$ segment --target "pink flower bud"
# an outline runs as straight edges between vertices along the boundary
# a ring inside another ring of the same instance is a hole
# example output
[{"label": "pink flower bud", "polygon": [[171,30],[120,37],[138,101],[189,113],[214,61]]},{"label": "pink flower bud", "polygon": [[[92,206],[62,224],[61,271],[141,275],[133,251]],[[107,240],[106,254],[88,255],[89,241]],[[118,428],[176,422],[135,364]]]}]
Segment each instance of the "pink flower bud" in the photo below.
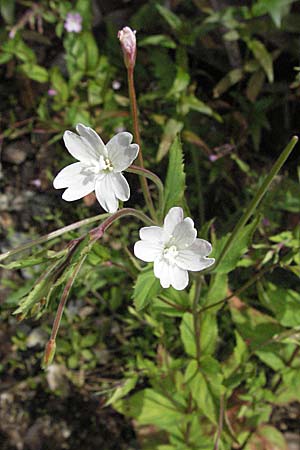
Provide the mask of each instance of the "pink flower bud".
[{"label": "pink flower bud", "polygon": [[124,61],[127,68],[133,68],[135,64],[136,54],[136,37],[135,35],[136,31],[130,30],[132,29],[128,27],[124,27],[123,29],[118,32],[118,37],[120,41],[122,48],[124,56]]}]

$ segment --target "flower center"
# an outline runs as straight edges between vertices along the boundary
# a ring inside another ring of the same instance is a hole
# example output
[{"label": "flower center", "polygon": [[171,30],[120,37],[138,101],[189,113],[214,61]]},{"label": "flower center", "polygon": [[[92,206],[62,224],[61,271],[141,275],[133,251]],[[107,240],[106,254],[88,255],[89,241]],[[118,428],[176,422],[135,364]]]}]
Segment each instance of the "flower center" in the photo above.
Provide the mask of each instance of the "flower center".
[{"label": "flower center", "polygon": [[168,260],[171,264],[174,263],[178,254],[178,251],[176,246],[175,245],[171,245],[171,246],[164,249],[163,254],[164,258]]},{"label": "flower center", "polygon": [[114,169],[113,165],[110,159],[106,157],[105,159],[101,154],[99,162],[99,171],[112,172]]}]

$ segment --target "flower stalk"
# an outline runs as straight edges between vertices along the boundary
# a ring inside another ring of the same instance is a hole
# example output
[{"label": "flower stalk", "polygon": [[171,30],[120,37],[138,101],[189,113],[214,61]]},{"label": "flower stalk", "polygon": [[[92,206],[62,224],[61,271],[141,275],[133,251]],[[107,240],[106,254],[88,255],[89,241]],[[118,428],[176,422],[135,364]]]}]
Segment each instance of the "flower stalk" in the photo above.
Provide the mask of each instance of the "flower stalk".
[{"label": "flower stalk", "polygon": [[126,170],[127,172],[137,174],[149,179],[156,184],[158,191],[159,196],[158,203],[158,209],[159,211],[163,211],[164,203],[164,186],[161,180],[157,175],[145,168],[133,165],[132,165],[127,169]]},{"label": "flower stalk", "polygon": [[150,218],[140,211],[136,210],[132,208],[124,208],[119,210],[114,214],[109,217],[99,226],[93,229],[89,232],[92,243],[93,242],[101,238],[106,230],[117,220],[122,217],[129,216],[133,216],[137,218],[146,224],[153,225],[154,223]]},{"label": "flower stalk", "polygon": [[70,291],[77,276],[87,255],[84,255],[79,261],[75,267],[73,272],[69,278],[64,288],[63,292],[56,314],[52,329],[51,335],[49,340],[46,346],[43,362],[43,368],[45,368],[51,363],[53,359],[55,354],[56,344],[56,339],[57,335],[60,325],[63,313]]},{"label": "flower stalk", "polygon": [[[144,168],[144,164],[142,150],[140,134],[139,128],[138,113],[136,95],[134,81],[134,66],[127,66],[128,86],[130,102],[133,126],[133,132],[136,143],[139,145],[138,162],[141,168]],[[150,193],[148,184],[146,179],[140,176],[140,181],[143,194],[148,208],[152,218],[157,221],[157,216]]]}]

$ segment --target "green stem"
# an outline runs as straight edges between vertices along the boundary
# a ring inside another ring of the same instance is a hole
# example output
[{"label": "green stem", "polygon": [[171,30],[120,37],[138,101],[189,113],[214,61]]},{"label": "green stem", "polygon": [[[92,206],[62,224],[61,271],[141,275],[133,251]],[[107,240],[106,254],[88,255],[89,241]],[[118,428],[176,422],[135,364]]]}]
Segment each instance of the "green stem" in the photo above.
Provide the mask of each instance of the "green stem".
[{"label": "green stem", "polygon": [[[132,117],[133,124],[134,136],[136,142],[139,146],[138,160],[140,167],[144,168],[144,164],[142,151],[140,134],[139,130],[138,113],[137,103],[135,90],[134,79],[134,67],[127,67],[128,85],[130,101]],[[157,220],[156,214],[148,186],[147,181],[144,177],[140,177],[140,182],[144,197],[146,203],[152,218]]]},{"label": "green stem", "polygon": [[254,214],[255,210],[267,191],[271,183],[283,165],[295,146],[298,141],[298,137],[294,136],[289,143],[282,152],[274,164],[270,172],[258,190],[255,196],[251,202],[243,215],[242,215],[228,239],[215,265],[211,266],[211,270],[215,270],[221,263],[224,259],[234,243],[239,233],[248,221],[250,217]]},{"label": "green stem", "polygon": [[49,233],[36,239],[22,245],[14,249],[8,251],[0,255],[0,262],[8,257],[19,253],[32,247],[49,241],[58,237],[66,233],[74,230],[83,226],[87,225],[105,218],[109,216],[109,214],[101,214],[96,216],[76,222],[64,227]]},{"label": "green stem", "polygon": [[127,169],[126,170],[127,172],[137,174],[149,179],[155,183],[157,187],[159,195],[159,202],[158,207],[159,211],[163,211],[164,201],[164,186],[161,180],[157,175],[145,168],[133,165],[132,165]]}]

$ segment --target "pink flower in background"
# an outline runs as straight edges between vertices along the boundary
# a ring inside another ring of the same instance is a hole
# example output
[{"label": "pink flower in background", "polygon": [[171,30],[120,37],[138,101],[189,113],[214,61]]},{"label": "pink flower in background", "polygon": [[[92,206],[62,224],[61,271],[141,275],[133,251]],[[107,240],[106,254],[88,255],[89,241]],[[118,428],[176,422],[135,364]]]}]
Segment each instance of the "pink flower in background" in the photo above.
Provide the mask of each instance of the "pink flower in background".
[{"label": "pink flower in background", "polygon": [[49,96],[53,96],[57,95],[57,91],[54,89],[50,88],[47,93],[48,93]]},{"label": "pink flower in background", "polygon": [[82,28],[82,18],[80,14],[78,13],[71,13],[71,12],[67,14],[66,20],[64,26],[65,30],[69,32],[73,32],[77,33],[81,32]]},{"label": "pink flower in background", "polygon": [[123,29],[118,32],[118,37],[120,41],[122,48],[123,51],[125,64],[128,69],[130,67],[133,68],[135,64],[136,54],[136,31],[130,30],[132,29],[128,27],[124,27]]}]

